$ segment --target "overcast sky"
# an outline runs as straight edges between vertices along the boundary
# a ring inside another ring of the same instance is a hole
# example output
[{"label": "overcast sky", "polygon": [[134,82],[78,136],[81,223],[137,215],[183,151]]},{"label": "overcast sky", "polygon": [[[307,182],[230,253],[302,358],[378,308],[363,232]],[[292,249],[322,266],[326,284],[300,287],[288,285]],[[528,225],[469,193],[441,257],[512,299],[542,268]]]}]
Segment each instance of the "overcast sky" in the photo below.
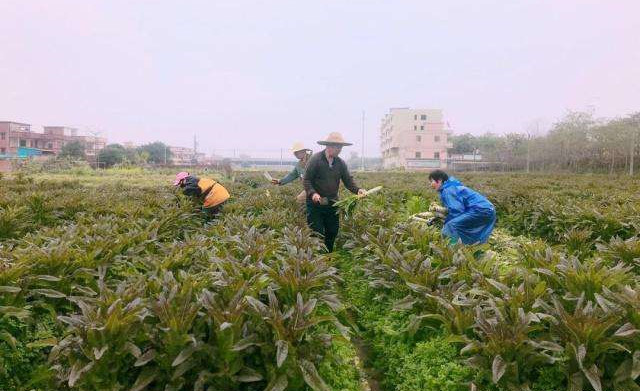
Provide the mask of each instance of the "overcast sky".
[{"label": "overcast sky", "polygon": [[366,111],[366,155],[378,155],[378,123],[390,107],[441,108],[456,133],[520,132],[537,117],[550,124],[570,109],[584,109],[594,105],[597,116],[621,116],[640,109],[640,0],[575,0],[361,1],[355,0],[185,1],[0,0],[0,120],[13,120],[42,125],[69,125],[99,131],[113,142],[132,141],[139,143],[160,140],[173,145],[190,146],[196,133],[202,151],[278,149],[298,140],[313,144],[331,131],[341,131],[359,153],[361,148],[361,112]]}]

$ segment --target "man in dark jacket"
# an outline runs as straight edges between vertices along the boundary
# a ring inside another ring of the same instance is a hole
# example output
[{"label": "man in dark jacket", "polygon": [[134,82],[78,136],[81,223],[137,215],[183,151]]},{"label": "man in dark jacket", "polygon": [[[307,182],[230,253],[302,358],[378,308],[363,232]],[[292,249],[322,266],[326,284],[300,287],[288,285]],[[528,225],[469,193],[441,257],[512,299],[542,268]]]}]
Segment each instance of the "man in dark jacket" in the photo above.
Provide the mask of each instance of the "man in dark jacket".
[{"label": "man in dark jacket", "polygon": [[314,231],[324,236],[324,241],[328,251],[332,253],[339,228],[339,214],[334,204],[338,199],[339,186],[341,179],[347,189],[362,196],[367,192],[357,186],[348,170],[346,163],[338,156],[343,146],[353,145],[350,143],[346,143],[340,133],[335,132],[330,134],[326,140],[317,143],[326,146],[324,150],[313,155],[308,162],[303,182],[307,197],[307,222]]}]

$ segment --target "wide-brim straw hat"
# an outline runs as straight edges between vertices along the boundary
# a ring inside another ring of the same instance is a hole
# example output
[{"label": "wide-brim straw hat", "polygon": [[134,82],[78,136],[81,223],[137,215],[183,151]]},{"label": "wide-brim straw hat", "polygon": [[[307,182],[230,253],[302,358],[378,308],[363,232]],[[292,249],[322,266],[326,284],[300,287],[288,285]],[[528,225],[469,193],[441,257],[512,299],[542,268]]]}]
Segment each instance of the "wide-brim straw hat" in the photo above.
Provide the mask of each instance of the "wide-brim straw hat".
[{"label": "wide-brim straw hat", "polygon": [[293,154],[294,153],[301,151],[311,151],[311,149],[305,147],[303,143],[301,142],[295,142],[292,146],[290,150]]},{"label": "wide-brim straw hat", "polygon": [[317,143],[321,145],[326,145],[333,146],[331,145],[344,146],[348,146],[353,144],[351,143],[345,142],[345,141],[342,135],[338,132],[331,132],[325,140],[318,141]]}]

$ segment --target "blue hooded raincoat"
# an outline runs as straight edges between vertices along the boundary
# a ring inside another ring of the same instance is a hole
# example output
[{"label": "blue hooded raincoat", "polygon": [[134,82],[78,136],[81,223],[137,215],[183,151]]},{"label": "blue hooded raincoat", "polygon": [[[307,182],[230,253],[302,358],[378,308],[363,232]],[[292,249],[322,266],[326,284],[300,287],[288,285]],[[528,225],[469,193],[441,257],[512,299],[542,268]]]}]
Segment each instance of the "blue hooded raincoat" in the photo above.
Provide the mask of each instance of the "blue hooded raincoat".
[{"label": "blue hooded raincoat", "polygon": [[464,244],[485,243],[488,239],[495,226],[496,218],[495,208],[492,203],[488,201],[486,197],[467,187],[454,177],[449,177],[449,179],[443,183],[439,191],[442,204],[448,208],[448,213],[442,230],[442,234],[454,240],[461,239]]}]

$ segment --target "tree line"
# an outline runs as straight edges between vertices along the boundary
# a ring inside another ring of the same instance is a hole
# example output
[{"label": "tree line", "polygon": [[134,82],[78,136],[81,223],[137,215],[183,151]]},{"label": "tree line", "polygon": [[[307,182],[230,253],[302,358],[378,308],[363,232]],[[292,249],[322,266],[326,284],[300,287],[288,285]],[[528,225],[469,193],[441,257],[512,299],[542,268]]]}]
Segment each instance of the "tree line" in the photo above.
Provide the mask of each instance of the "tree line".
[{"label": "tree line", "polygon": [[171,163],[171,159],[173,155],[169,147],[165,144],[161,142],[155,142],[132,148],[127,148],[119,144],[110,144],[98,152],[98,162],[101,167],[111,167],[118,164],[129,164],[133,165],[148,164],[164,164]]},{"label": "tree line", "polygon": [[[101,167],[112,167],[119,164],[129,164],[133,165],[148,164],[163,164],[170,163],[173,155],[169,147],[161,142],[154,142],[140,146],[131,148],[127,148],[119,144],[109,144],[99,151],[97,156],[96,163]],[[85,146],[80,141],[75,141],[66,144],[62,147],[58,157],[62,158],[78,160],[88,160],[85,151]]]},{"label": "tree line", "polygon": [[479,136],[468,134],[455,135],[451,137],[453,147],[449,152],[455,154],[468,154],[476,152],[482,156],[482,161],[488,163],[479,166],[492,169],[535,171],[606,172],[611,173],[626,172],[632,175],[639,170],[638,145],[640,141],[640,111],[622,118],[607,119],[597,118],[590,112],[571,111],[567,113],[564,117],[552,125],[547,134],[539,135],[532,131],[524,133],[511,133],[500,135],[489,133]]}]

